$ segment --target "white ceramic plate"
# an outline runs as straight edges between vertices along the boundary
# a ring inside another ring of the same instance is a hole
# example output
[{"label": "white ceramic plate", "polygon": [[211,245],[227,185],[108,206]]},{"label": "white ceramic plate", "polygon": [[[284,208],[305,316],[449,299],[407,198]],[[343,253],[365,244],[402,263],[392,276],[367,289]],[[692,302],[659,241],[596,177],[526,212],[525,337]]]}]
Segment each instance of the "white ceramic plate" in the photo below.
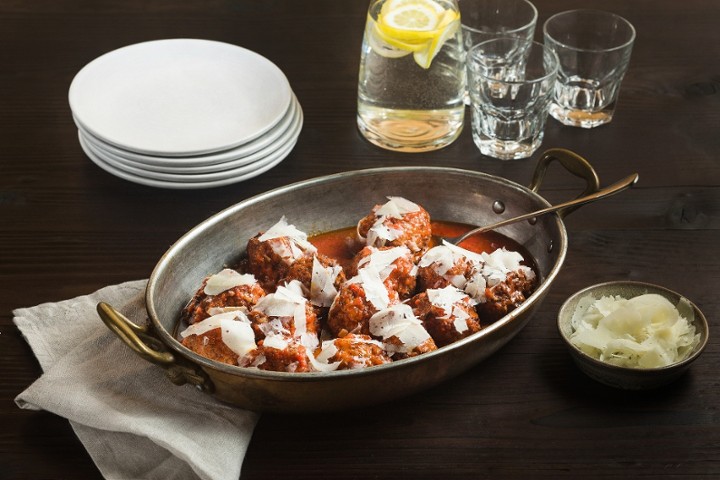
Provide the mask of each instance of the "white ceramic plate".
[{"label": "white ceramic plate", "polygon": [[235,148],[218,152],[202,155],[182,157],[168,157],[147,155],[122,149],[110,144],[95,136],[73,117],[78,128],[83,134],[85,140],[100,148],[104,151],[132,162],[140,167],[158,171],[183,171],[187,168],[208,168],[218,170],[217,165],[245,157],[250,157],[280,141],[288,134],[288,130],[295,126],[301,116],[301,108],[294,95],[292,95],[289,107],[282,119],[270,130],[256,139]]},{"label": "white ceramic plate", "polygon": [[270,144],[250,154],[234,159],[230,157],[225,161],[219,163],[191,165],[184,163],[173,164],[171,160],[169,166],[152,164],[131,159],[117,153],[117,150],[99,141],[79,128],[79,135],[93,151],[107,161],[111,162],[121,169],[133,172],[137,170],[145,172],[158,172],[166,174],[192,174],[196,175],[231,170],[262,160],[283,147],[288,143],[296,141],[302,127],[302,112],[299,106],[293,109],[292,123],[285,128]]},{"label": "white ceramic plate", "polygon": [[182,156],[199,155],[233,148],[259,137],[279,122],[290,106],[291,90],[287,79],[280,69],[267,59],[249,50],[221,42],[193,39],[167,39],[134,44],[102,55],[85,66],[74,78],[69,90],[69,103],[74,116],[87,131],[106,142],[124,149],[149,155],[168,156]]},{"label": "white ceramic plate", "polygon": [[161,180],[139,176],[123,171],[104,161],[94,154],[84,141],[80,137],[80,143],[86,155],[100,168],[113,175],[128,181],[139,184],[149,186],[170,189],[199,189],[217,187],[233,184],[255,177],[278,165],[291,152],[295,145],[295,142],[289,143],[269,157],[269,161],[260,167],[243,174],[234,175],[227,178],[223,178],[214,180],[191,182],[181,182]]}]

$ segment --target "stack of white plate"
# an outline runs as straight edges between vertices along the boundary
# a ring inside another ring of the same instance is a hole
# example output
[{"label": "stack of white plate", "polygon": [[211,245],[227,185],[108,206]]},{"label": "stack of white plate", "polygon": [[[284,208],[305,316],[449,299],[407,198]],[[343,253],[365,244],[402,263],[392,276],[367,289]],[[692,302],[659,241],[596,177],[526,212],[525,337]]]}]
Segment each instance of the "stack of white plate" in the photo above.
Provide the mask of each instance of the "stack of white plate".
[{"label": "stack of white plate", "polygon": [[294,147],[303,124],[302,110],[284,74],[266,58],[241,47],[213,41],[190,39],[168,39],[135,44],[108,53],[87,64],[74,78],[69,91],[69,101],[82,149],[94,163],[111,174],[136,183],[158,187],[182,189],[215,187],[242,181],[256,176],[279,164]]}]

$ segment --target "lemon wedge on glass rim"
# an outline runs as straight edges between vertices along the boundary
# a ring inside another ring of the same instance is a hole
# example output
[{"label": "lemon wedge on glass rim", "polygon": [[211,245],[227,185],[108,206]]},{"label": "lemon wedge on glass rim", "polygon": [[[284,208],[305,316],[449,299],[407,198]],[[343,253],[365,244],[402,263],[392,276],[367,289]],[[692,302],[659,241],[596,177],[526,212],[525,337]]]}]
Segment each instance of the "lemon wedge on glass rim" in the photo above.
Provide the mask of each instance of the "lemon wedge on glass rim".
[{"label": "lemon wedge on glass rim", "polygon": [[372,31],[368,32],[378,54],[389,57],[399,57],[412,53],[415,61],[419,66],[425,69],[429,68],[434,58],[443,46],[445,42],[455,34],[460,24],[460,14],[453,9],[445,8],[439,3],[434,0],[390,0],[383,5],[373,26]]}]

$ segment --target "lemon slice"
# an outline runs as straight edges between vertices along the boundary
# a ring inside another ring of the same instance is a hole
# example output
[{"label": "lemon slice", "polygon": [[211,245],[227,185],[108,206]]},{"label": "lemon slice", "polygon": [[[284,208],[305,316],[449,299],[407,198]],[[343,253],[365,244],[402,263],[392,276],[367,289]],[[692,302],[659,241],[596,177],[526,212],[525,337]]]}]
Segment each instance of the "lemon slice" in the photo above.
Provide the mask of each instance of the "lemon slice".
[{"label": "lemon slice", "polygon": [[460,26],[460,19],[459,15],[451,10],[447,10],[444,15],[440,23],[437,35],[428,43],[427,48],[413,52],[415,62],[421,67],[425,69],[429,68],[434,58],[441,49],[446,41],[455,35]]},{"label": "lemon slice", "polygon": [[384,13],[402,6],[409,5],[418,4],[422,4],[435,10],[438,15],[442,15],[446,9],[435,0],[388,0],[383,6],[381,11]]},{"label": "lemon slice", "polygon": [[434,0],[388,0],[381,8],[376,22],[372,22],[374,28],[369,28],[367,33],[371,43],[376,43],[380,47],[375,49],[379,54],[390,58],[404,56],[400,52],[413,53],[416,63],[424,69],[429,68],[433,60],[446,41],[456,33],[459,26],[459,13],[452,9],[443,7],[440,3]]},{"label": "lemon slice", "polygon": [[397,41],[387,36],[378,29],[376,24],[369,15],[365,34],[369,45],[375,53],[383,57],[390,58],[398,58],[406,56],[425,47],[424,45],[412,45]]}]

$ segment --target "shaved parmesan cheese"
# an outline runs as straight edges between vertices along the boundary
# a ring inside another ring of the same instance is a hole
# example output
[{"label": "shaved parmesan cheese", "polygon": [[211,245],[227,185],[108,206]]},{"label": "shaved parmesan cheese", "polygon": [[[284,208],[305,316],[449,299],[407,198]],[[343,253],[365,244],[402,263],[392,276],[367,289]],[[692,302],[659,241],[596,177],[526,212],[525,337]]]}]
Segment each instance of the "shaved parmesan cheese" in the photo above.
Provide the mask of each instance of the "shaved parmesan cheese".
[{"label": "shaved parmesan cheese", "polygon": [[309,353],[308,358],[314,369],[318,371],[324,372],[337,370],[341,362],[336,362],[330,363],[329,359],[339,352],[333,340],[332,340],[322,342],[322,348],[316,357]]},{"label": "shaved parmesan cheese", "polygon": [[[402,344],[399,351],[407,353],[428,340],[430,336],[420,321],[414,314],[411,307],[406,304],[396,304],[384,310],[379,311],[370,318],[369,323],[370,333],[385,340],[395,337],[399,339]],[[386,346],[390,349],[390,345]]]},{"label": "shaved parmesan cheese", "polygon": [[295,316],[297,306],[300,305],[304,308],[307,299],[302,295],[302,283],[297,280],[293,280],[284,286],[279,286],[275,292],[260,299],[255,309],[271,317],[291,317]]},{"label": "shaved parmesan cheese", "polygon": [[307,239],[307,234],[296,228],[294,225],[288,224],[284,215],[279,221],[258,238],[259,242],[264,242],[272,240],[287,238],[289,242],[289,253],[282,242],[272,242],[272,246],[275,253],[285,259],[296,259],[301,257],[305,252],[316,253],[316,248]]},{"label": "shaved parmesan cheese", "polygon": [[233,352],[242,357],[251,351],[257,348],[255,341],[255,337],[249,318],[241,311],[233,311],[215,315],[195,324],[180,332],[182,339],[192,335],[201,335],[217,328],[221,329],[221,339]]},{"label": "shaved parmesan cheese", "polygon": [[645,294],[629,299],[618,296],[605,296],[597,300],[589,296],[581,298],[571,320],[572,333],[570,337],[571,343],[584,352],[594,358],[610,364],[634,368],[654,368],[666,366],[684,359],[691,353],[700,340],[700,335],[695,333],[692,317],[688,319],[680,315],[678,308],[670,303],[665,297],[655,294]]},{"label": "shaved parmesan cheese", "polygon": [[207,309],[207,313],[211,316],[216,315],[223,313],[234,312],[239,311],[247,315],[248,309],[244,306],[225,306],[223,307],[211,307]]},{"label": "shaved parmesan cheese", "polygon": [[338,276],[343,270],[339,265],[324,267],[315,256],[313,260],[310,294],[312,304],[321,307],[329,307],[332,303],[338,292],[334,284]]},{"label": "shaved parmesan cheese", "polygon": [[367,237],[367,245],[378,247],[384,246],[388,242],[390,242],[400,237],[403,231],[396,229],[392,229],[382,223],[376,223],[368,230]]},{"label": "shaved parmesan cheese", "polygon": [[448,319],[454,316],[453,325],[458,333],[462,333],[469,329],[467,322],[469,315],[459,304],[463,303],[470,300],[467,294],[463,291],[453,286],[448,286],[441,289],[427,289],[428,299],[433,305],[442,309],[445,315],[437,317],[441,319]]},{"label": "shaved parmesan cheese", "polygon": [[481,303],[485,303],[487,299],[486,295],[487,281],[483,275],[479,272],[475,271],[467,281],[464,286],[463,289],[470,297],[475,304]]},{"label": "shaved parmesan cheese", "polygon": [[392,264],[400,258],[412,255],[408,247],[402,246],[381,250],[370,246],[371,254],[361,259],[358,265],[358,268],[363,268],[370,267],[379,272],[379,276],[382,281],[386,280],[388,277],[396,267]]},{"label": "shaved parmesan cheese", "polygon": [[443,276],[454,264],[455,258],[450,249],[443,245],[438,245],[428,250],[421,258],[418,264],[419,267],[424,268],[433,265],[436,273]]},{"label": "shaved parmesan cheese", "polygon": [[387,196],[389,201],[380,207],[375,213],[377,216],[386,217],[400,218],[407,213],[419,211],[420,207],[416,204],[402,197],[392,196]]},{"label": "shaved parmesan cheese", "polygon": [[273,334],[275,335],[270,335],[266,337],[263,341],[263,346],[267,348],[272,348],[276,349],[281,350],[288,348],[289,344],[288,338],[282,335]]},{"label": "shaved parmesan cheese", "polygon": [[355,278],[359,280],[363,288],[366,299],[378,310],[386,309],[390,303],[389,294],[376,269],[371,267],[367,267],[360,270]]},{"label": "shaved parmesan cheese", "polygon": [[461,290],[453,286],[449,286],[439,289],[428,289],[427,291],[428,299],[432,304],[441,308],[444,310],[449,311],[455,303],[460,302],[467,298],[467,294]]},{"label": "shaved parmesan cheese", "polygon": [[192,325],[180,332],[180,336],[183,338],[193,335],[201,335],[212,329],[220,328],[221,322],[225,320],[236,321],[236,320],[250,324],[250,321],[243,311],[231,311],[214,315]]},{"label": "shaved parmesan cheese", "polygon": [[466,280],[464,276],[456,275],[448,275],[447,272],[457,264],[463,262],[477,264],[483,263],[483,257],[479,254],[451,244],[443,240],[443,244],[432,248],[425,253],[418,264],[419,267],[432,267],[437,274],[444,277],[457,287],[462,289]]},{"label": "shaved parmesan cheese", "polygon": [[252,285],[257,282],[253,274],[241,274],[234,270],[230,269],[224,269],[216,274],[210,276],[207,281],[203,292],[208,295],[216,295],[237,286],[246,285]]},{"label": "shaved parmesan cheese", "polygon": [[279,286],[275,293],[264,296],[256,306],[255,309],[274,319],[260,326],[261,331],[269,337],[279,335],[289,335],[288,331],[282,325],[280,318],[292,318],[292,324],[294,328],[294,336],[300,343],[308,348],[313,349],[318,345],[319,341],[316,334],[307,330],[307,299],[302,295],[303,284],[297,280],[292,280],[284,286]]},{"label": "shaved parmesan cheese", "polygon": [[387,218],[401,218],[406,214],[411,212],[420,211],[420,206],[401,197],[386,197],[390,200],[374,212],[377,218],[376,220],[368,231],[366,241],[367,245],[378,247],[384,246],[388,242],[392,241],[398,238],[403,234],[402,230],[394,229],[384,224]]},{"label": "shaved parmesan cheese", "polygon": [[250,324],[242,321],[230,320],[221,320],[222,341],[235,353],[241,358],[257,347],[253,330]]},{"label": "shaved parmesan cheese", "polygon": [[509,251],[504,248],[500,248],[490,253],[482,253],[483,265],[479,270],[485,279],[488,287],[492,287],[505,280],[508,273],[516,271],[522,271],[528,279],[533,279],[535,275],[533,271],[529,267],[521,265],[523,258],[521,254],[513,251]]}]

